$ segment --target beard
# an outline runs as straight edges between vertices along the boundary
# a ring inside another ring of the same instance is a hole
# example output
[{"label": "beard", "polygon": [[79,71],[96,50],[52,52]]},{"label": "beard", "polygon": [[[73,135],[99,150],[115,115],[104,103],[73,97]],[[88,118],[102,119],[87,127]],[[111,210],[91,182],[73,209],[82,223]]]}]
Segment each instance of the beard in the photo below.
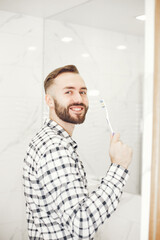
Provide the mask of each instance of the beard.
[{"label": "beard", "polygon": [[[80,104],[73,103],[75,104],[70,104],[69,106],[65,107],[59,104],[56,99],[54,99],[55,107],[55,111],[58,117],[62,120],[69,123],[76,124],[80,124],[84,122],[85,118],[87,112],[89,107],[82,103]],[[80,115],[76,115],[75,117],[71,116],[70,112],[69,114],[69,108],[72,106],[83,106],[84,108],[84,113]]]}]

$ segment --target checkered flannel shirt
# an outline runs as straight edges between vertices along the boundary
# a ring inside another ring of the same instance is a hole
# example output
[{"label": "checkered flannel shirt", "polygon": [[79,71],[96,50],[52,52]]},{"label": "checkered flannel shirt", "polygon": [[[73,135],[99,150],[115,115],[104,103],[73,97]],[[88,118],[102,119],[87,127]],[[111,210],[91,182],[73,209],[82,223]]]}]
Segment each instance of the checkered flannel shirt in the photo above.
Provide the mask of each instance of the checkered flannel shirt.
[{"label": "checkered flannel shirt", "polygon": [[95,234],[98,229],[111,214],[115,211],[121,195],[122,193],[122,189],[126,182],[128,177],[128,170],[124,169],[120,166],[112,163],[106,175],[102,180],[98,188],[89,195],[87,187],[86,173],[77,153],[77,144],[65,130],[55,122],[48,118],[38,133],[33,138],[29,145],[24,161],[23,173],[24,193],[26,201],[26,212],[27,218],[29,239],[34,240],[38,240],[42,239],[49,240],[75,240],[82,239],[89,240],[93,239]]}]

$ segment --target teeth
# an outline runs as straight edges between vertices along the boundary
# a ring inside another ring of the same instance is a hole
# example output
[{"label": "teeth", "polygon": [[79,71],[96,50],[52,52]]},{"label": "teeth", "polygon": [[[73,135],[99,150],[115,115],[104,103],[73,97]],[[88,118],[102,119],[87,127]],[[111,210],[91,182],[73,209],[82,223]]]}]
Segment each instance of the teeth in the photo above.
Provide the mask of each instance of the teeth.
[{"label": "teeth", "polygon": [[74,107],[76,108],[71,108],[71,110],[76,111],[81,111],[82,109],[83,108],[78,108]]},{"label": "teeth", "polygon": [[78,111],[82,110],[80,109],[82,108],[73,108],[73,110]]}]

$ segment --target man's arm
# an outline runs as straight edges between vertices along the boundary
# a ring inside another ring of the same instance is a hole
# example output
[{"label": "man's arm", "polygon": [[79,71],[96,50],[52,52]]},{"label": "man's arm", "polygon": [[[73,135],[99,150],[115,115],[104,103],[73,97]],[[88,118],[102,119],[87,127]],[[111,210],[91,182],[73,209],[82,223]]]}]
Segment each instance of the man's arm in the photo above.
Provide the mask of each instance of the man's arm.
[{"label": "man's arm", "polygon": [[128,171],[121,166],[116,164],[117,163],[112,163],[106,175],[102,180],[100,186],[94,191],[89,196],[88,191],[85,187],[83,181],[79,172],[75,165],[75,160],[71,156],[70,152],[64,146],[60,145],[56,147],[52,145],[52,146],[44,155],[43,160],[39,169],[39,177],[44,188],[45,196],[45,202],[49,209],[52,207],[56,212],[64,226],[64,227],[68,229],[75,239],[84,239],[88,240],[93,238],[95,233],[98,229],[101,224],[115,211],[121,195],[123,187],[125,184],[128,177]]}]

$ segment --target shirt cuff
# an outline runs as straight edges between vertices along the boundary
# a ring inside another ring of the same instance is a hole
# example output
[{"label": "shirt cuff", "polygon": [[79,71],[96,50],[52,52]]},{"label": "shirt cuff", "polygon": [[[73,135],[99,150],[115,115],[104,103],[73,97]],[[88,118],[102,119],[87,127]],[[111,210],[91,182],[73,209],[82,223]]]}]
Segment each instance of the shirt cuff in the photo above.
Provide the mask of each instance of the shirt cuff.
[{"label": "shirt cuff", "polygon": [[109,177],[111,179],[115,179],[122,183],[123,187],[125,185],[129,177],[129,171],[120,165],[113,163],[112,162],[107,172],[106,176],[107,178]]}]

